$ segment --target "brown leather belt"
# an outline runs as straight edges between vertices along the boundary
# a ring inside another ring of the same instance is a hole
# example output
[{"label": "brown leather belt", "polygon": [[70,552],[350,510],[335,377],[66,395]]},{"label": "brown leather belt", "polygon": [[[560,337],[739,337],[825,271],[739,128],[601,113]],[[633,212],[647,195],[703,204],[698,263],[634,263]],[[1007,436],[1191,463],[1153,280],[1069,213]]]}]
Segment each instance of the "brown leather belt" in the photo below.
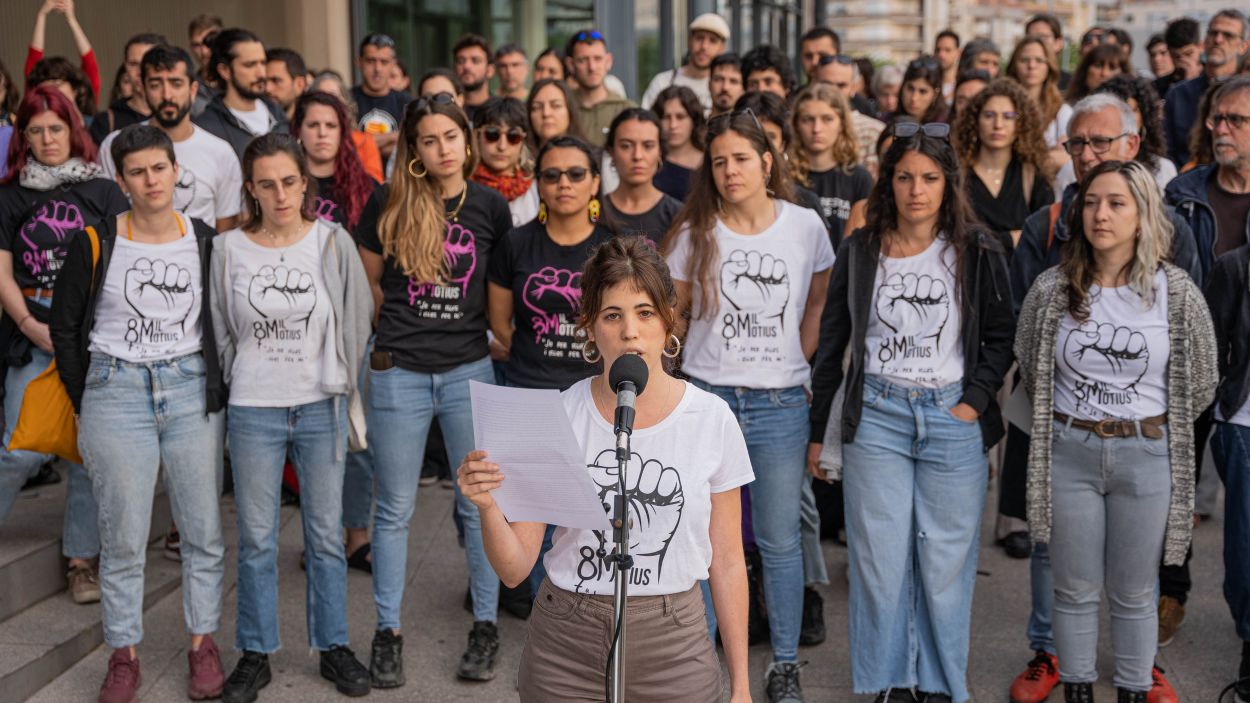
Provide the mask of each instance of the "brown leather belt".
[{"label": "brown leather belt", "polygon": [[45,298],[52,298],[53,294],[53,289],[29,288],[21,288],[22,295],[28,298],[42,299]]},{"label": "brown leather belt", "polygon": [[1138,425],[1141,430],[1141,436],[1148,439],[1162,439],[1164,435],[1162,428],[1167,424],[1167,415],[1161,415],[1134,421],[1130,420],[1105,419],[1098,421],[1075,419],[1063,413],[1056,411],[1052,414],[1056,421],[1066,424],[1075,429],[1093,432],[1101,438],[1129,438],[1138,436]]}]

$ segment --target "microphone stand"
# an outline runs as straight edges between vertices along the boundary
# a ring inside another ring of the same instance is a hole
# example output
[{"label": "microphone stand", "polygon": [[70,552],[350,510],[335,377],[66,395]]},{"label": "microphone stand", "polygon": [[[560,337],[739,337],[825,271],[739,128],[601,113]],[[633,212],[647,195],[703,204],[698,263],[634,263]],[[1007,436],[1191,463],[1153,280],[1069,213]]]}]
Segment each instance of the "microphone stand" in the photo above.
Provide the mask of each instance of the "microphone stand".
[{"label": "microphone stand", "polygon": [[[605,559],[616,569],[616,579],[614,593],[614,626],[615,632],[612,645],[611,670],[612,690],[611,703],[624,703],[625,666],[624,655],[626,640],[626,607],[629,575],[633,565],[633,559],[629,552],[629,531],[631,524],[628,514],[628,502],[626,494],[626,473],[631,452],[630,445],[633,418],[631,398],[628,422],[619,422],[616,428],[616,455],[618,466],[618,485],[613,507],[613,539],[616,550]],[[634,393],[634,383],[622,384],[621,392]]]}]

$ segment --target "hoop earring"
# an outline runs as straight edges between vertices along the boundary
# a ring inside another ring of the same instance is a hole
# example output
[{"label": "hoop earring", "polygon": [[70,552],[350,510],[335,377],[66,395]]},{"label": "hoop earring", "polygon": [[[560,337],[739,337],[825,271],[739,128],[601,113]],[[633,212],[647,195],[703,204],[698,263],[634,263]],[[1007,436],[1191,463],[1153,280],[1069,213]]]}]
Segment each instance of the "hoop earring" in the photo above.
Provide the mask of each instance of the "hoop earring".
[{"label": "hoop earring", "polygon": [[540,224],[545,224],[548,218],[547,209],[545,203],[540,201],[537,217]]},{"label": "hoop earring", "polygon": [[675,348],[670,352],[667,346],[662,350],[662,355],[667,358],[673,359],[677,358],[680,354],[682,346],[680,339],[674,334],[670,334],[670,338],[672,341]]},{"label": "hoop earring", "polygon": [[593,225],[599,221],[601,214],[601,208],[600,201],[596,198],[592,198],[589,203],[588,207],[589,219]]},{"label": "hoop earring", "polygon": [[428,173],[428,169],[423,169],[420,173],[416,173],[413,166],[420,163],[418,159],[414,158],[408,163],[407,170],[412,177],[420,179],[425,177]]},{"label": "hoop earring", "polygon": [[584,361],[589,364],[594,364],[599,362],[602,356],[594,345],[593,341],[587,340],[583,345],[580,351],[580,353]]}]

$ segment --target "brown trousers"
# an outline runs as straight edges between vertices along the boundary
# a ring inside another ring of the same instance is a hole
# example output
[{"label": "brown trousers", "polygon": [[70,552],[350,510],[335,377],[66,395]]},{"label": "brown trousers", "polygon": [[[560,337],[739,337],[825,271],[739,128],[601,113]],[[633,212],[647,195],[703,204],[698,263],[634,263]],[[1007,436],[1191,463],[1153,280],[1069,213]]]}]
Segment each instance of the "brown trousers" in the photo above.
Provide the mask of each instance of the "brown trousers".
[{"label": "brown trousers", "polygon": [[[657,596],[629,597],[627,605],[627,644],[625,654],[625,700],[629,703],[681,701],[685,703],[721,703],[723,688],[720,665],[708,634],[701,591],[697,585],[685,593]],[[605,674],[608,665],[613,623],[613,597],[571,593],[544,581],[536,597],[520,665],[518,689],[522,703],[598,703],[605,700]]]}]

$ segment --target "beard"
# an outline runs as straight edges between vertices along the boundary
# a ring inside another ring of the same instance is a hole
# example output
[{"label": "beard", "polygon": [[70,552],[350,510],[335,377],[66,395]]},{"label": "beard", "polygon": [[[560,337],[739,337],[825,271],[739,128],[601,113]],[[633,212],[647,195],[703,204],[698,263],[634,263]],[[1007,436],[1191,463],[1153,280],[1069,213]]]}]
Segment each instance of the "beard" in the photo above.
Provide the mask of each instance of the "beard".
[{"label": "beard", "polygon": [[[182,105],[169,101],[165,101],[158,104],[153,111],[152,116],[161,127],[169,129],[178,126],[183,120],[189,112],[192,106],[191,102]],[[175,115],[171,118],[166,118],[164,112],[167,108],[175,108]]]},{"label": "beard", "polygon": [[479,90],[486,84],[486,80],[484,79],[478,81],[475,83],[462,82],[462,86],[465,93],[472,93]]},{"label": "beard", "polygon": [[232,76],[231,79],[231,84],[242,98],[250,100],[256,100],[264,97],[264,81],[259,81],[252,85],[246,85],[239,82]]}]

